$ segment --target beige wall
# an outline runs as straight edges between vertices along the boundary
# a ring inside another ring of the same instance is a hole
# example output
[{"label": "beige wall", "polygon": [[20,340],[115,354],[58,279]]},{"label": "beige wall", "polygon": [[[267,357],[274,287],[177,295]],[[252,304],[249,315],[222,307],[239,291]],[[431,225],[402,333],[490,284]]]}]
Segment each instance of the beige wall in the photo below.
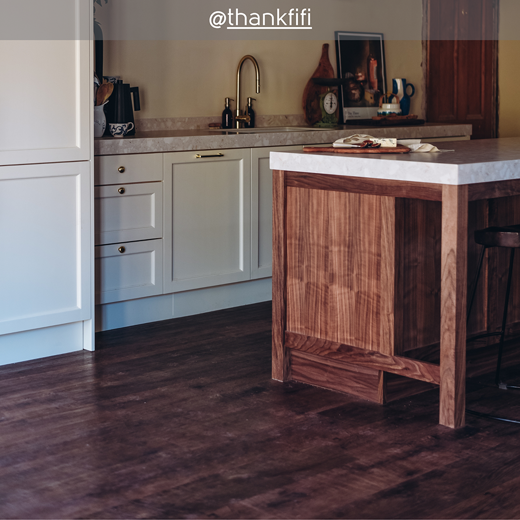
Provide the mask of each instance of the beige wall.
[{"label": "beige wall", "polygon": [[[250,62],[246,62],[243,67],[241,97],[243,106],[248,95],[257,98],[255,106],[258,115],[300,114],[303,89],[318,64],[323,43],[329,43],[329,58],[335,69],[336,63],[334,41],[284,41],[261,40],[257,41],[111,41],[105,42],[104,74],[122,76],[124,81],[140,87],[142,110],[135,116],[142,118],[211,116],[219,117],[223,109],[225,97],[236,98],[236,69],[241,56],[251,53],[258,61],[261,72],[261,94],[255,95],[254,70]],[[421,110],[421,41],[385,41],[387,79],[390,89],[392,77],[403,77],[416,85],[417,93],[412,101],[412,109],[415,114]]]},{"label": "beige wall", "polygon": [[499,41],[499,137],[516,137],[520,136],[520,98],[519,94],[520,78],[520,41]]},{"label": "beige wall", "polygon": [[516,0],[500,0],[499,27],[498,64],[499,104],[499,137],[520,137],[520,105],[519,101],[520,71],[520,45],[518,29],[518,21],[520,17],[520,2]]},{"label": "beige wall", "polygon": [[[135,115],[139,118],[206,116],[220,117],[226,95],[235,98],[236,66],[241,56],[250,53],[256,57],[260,65],[262,77],[262,89],[259,95],[254,94],[253,70],[249,62],[244,65],[242,100],[248,96],[257,97],[256,112],[263,115],[300,114],[303,88],[317,65],[323,41],[195,41],[107,41],[105,47],[105,73],[122,76],[125,81],[140,87],[142,99],[142,111]],[[520,136],[520,104],[518,100],[518,87],[520,83],[520,43],[518,36],[517,21],[520,17],[520,0],[500,0],[499,47],[499,137]],[[424,117],[421,111],[423,94],[422,47],[420,40],[406,41],[385,40],[385,47],[388,83],[394,77],[404,77],[415,85],[417,92],[412,101],[412,112]],[[330,39],[330,60],[335,68],[334,42]],[[385,32],[384,27],[366,27],[362,29]],[[345,27],[346,30],[360,30],[361,27]],[[359,18],[362,13],[357,13],[351,20]],[[421,7],[417,1],[417,11]]]},{"label": "beige wall", "polygon": [[[261,94],[255,95],[254,69],[250,61],[244,63],[242,70],[242,107],[248,95],[256,98],[255,108],[258,114],[267,115],[300,113],[303,88],[317,65],[321,52],[321,42],[305,41],[124,41],[108,43],[105,55],[107,73],[123,76],[124,80],[139,86],[142,93],[142,108],[139,118],[202,116],[220,116],[224,107],[224,97],[236,98],[236,69],[241,56],[251,54],[257,59],[261,73]],[[335,52],[330,52],[331,63],[335,64]]]}]

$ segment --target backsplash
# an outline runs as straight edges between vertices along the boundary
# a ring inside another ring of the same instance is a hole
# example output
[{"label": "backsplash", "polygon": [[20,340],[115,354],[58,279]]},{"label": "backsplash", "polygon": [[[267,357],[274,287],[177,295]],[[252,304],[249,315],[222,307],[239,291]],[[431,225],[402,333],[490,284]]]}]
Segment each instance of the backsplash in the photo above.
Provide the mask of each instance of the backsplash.
[{"label": "backsplash", "polygon": [[[220,123],[220,116],[212,117],[185,117],[140,119],[135,121],[137,131],[142,132],[164,130],[207,130],[210,123]],[[256,127],[281,126],[307,126],[305,122],[303,114],[297,114],[295,115],[274,115],[270,116],[266,115],[256,115]]]}]

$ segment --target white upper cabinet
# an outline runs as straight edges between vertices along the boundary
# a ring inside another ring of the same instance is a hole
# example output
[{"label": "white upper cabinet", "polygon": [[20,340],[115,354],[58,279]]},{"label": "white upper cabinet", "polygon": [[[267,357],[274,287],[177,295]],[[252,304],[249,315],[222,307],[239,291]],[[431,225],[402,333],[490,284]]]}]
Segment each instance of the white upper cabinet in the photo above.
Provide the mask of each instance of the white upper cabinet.
[{"label": "white upper cabinet", "polygon": [[[4,14],[8,13],[0,24],[4,35],[0,41],[0,60],[2,68],[2,80],[0,84],[0,165],[77,161],[90,160],[90,116],[92,101],[93,80],[90,73],[90,41],[93,13],[91,0],[39,0],[39,4],[26,0],[16,0],[3,7],[4,1],[0,3]],[[9,27],[14,27],[12,36],[21,39],[8,39],[4,36]],[[45,32],[44,28],[53,24],[57,27]],[[35,31],[29,30],[32,24]]]}]

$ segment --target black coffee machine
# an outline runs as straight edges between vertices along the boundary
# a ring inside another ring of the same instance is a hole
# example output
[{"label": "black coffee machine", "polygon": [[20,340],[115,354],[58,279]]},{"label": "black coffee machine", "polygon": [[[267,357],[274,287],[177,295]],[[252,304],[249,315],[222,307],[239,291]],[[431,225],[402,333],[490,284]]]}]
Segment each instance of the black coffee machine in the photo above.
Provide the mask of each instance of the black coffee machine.
[{"label": "black coffee machine", "polygon": [[[109,123],[129,123],[131,122],[135,124],[133,110],[140,111],[139,87],[132,87],[128,84],[124,84],[121,80],[117,80],[114,85],[114,89],[109,99],[109,101],[105,106],[105,112],[107,124],[104,136],[105,135],[111,136]],[[135,127],[126,135],[135,135]],[[132,106],[132,93],[133,95],[133,109]]]}]

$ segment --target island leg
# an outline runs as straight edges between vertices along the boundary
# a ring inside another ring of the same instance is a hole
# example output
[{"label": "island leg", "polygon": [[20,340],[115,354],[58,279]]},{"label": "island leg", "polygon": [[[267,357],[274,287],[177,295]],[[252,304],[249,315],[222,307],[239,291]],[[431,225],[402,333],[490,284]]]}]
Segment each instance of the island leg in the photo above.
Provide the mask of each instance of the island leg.
[{"label": "island leg", "polygon": [[442,193],[442,231],[441,254],[441,323],[440,356],[440,424],[453,428],[463,427],[465,423],[465,386],[466,364],[466,312],[467,266],[468,191],[466,186],[444,185]]},{"label": "island leg", "polygon": [[289,366],[287,349],[285,348],[286,312],[287,293],[286,288],[286,251],[285,212],[286,200],[285,171],[273,170],[273,258],[272,267],[273,271],[272,284],[272,378],[279,381],[286,381],[288,377]]}]

